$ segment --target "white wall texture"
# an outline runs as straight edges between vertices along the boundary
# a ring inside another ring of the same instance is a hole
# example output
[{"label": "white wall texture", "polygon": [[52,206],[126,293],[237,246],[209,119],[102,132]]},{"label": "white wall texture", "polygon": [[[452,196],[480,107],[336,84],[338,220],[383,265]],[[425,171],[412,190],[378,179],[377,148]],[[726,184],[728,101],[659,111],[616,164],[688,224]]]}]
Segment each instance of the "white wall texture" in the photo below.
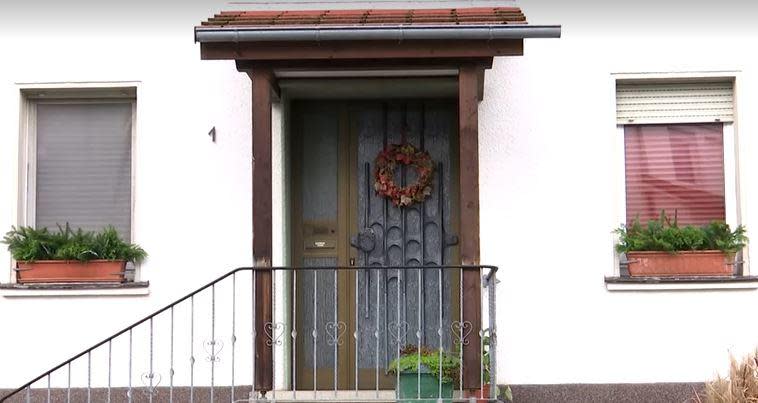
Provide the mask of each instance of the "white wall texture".
[{"label": "white wall texture", "polygon": [[[249,77],[236,71],[233,62],[200,62],[198,46],[193,43],[192,27],[225,6],[223,2],[212,1],[171,5],[81,2],[48,4],[44,2],[2,4],[1,9],[0,47],[5,50],[0,65],[0,192],[0,228],[9,229],[15,222],[19,93],[16,83],[119,81],[139,81],[137,120],[134,240],[150,252],[150,260],[142,266],[143,278],[151,282],[149,297],[40,298],[0,298],[0,388],[19,385],[145,315],[238,266],[249,266],[251,262],[251,87]],[[10,256],[3,247],[0,256],[3,267],[10,268]],[[218,142],[212,143],[206,133],[215,125]],[[22,24],[21,16],[36,13],[40,18]],[[177,362],[186,363],[189,355],[177,349]],[[0,273],[2,283],[10,279],[9,270]],[[135,377],[145,371],[135,368]],[[206,354],[198,354],[198,360],[203,361]]]},{"label": "white wall texture", "polygon": [[[741,157],[742,223],[758,229],[758,215],[753,212],[758,167],[751,157],[758,151],[753,135],[758,127],[758,61],[754,51],[758,30],[748,22],[757,9],[738,0],[711,3],[686,1],[564,2],[525,0],[520,3],[532,23],[563,24],[562,39],[526,40],[524,57],[498,59],[487,75],[485,99],[480,106],[480,175],[482,263],[500,265],[498,295],[498,381],[510,383],[564,383],[701,381],[726,366],[729,351],[740,354],[758,346],[758,324],[751,315],[758,302],[757,291],[608,292],[602,278],[614,273],[610,231],[619,223],[618,160],[615,151],[614,90],[611,73],[739,70],[737,132]],[[219,10],[253,6],[208,0],[175,4],[69,2],[61,5],[30,1],[0,7],[0,230],[16,223],[20,83],[122,81],[139,81],[137,129],[134,239],[152,255],[142,268],[143,277],[151,282],[149,297],[0,298],[0,388],[16,386],[128,324],[237,266],[251,264],[250,79],[236,71],[233,62],[200,61],[198,46],[192,43],[192,26]],[[410,3],[332,2],[301,7],[406,6]],[[491,1],[444,2],[444,6],[497,4]],[[197,299],[198,315],[208,318],[207,299]],[[212,144],[206,133],[215,125],[219,140]],[[297,7],[294,0],[259,7]],[[10,255],[2,249],[0,261],[10,265]],[[0,270],[0,281],[7,281],[10,273]],[[137,353],[144,364],[144,349]],[[176,360],[186,364],[187,354]],[[229,321],[227,312],[218,321]]]},{"label": "white wall texture", "polygon": [[562,23],[562,40],[526,40],[524,58],[499,59],[487,77],[485,101],[480,106],[481,221],[482,261],[500,265],[498,297],[499,355],[498,380],[519,383],[700,381],[713,375],[716,370],[725,368],[730,351],[740,355],[758,345],[757,326],[745,316],[758,302],[758,292],[748,291],[610,293],[604,287],[603,276],[613,274],[610,231],[620,222],[618,184],[623,178],[617,174],[618,156],[615,152],[614,89],[610,73],[739,70],[738,133],[743,165],[741,185],[745,208],[741,217],[749,230],[757,227],[753,210],[756,180],[751,156],[756,154],[754,134],[758,123],[752,111],[758,106],[758,59],[749,50],[758,33],[747,21],[756,8],[736,1],[718,4],[717,10],[703,2],[563,2],[533,1],[521,3],[531,21]]}]

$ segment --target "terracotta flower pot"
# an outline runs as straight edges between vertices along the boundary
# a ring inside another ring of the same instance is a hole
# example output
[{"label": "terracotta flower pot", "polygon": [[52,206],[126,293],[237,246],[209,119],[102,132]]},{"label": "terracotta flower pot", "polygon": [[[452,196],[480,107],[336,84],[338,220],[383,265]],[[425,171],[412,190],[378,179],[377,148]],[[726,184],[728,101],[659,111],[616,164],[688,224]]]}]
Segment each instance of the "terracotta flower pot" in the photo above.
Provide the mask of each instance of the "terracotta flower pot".
[{"label": "terracotta flower pot", "polygon": [[719,251],[708,250],[710,251],[690,251],[673,253],[665,252],[627,252],[629,274],[632,276],[654,276],[658,277],[667,276],[729,276],[733,274],[734,255]]},{"label": "terracotta flower pot", "polygon": [[476,398],[476,403],[484,403],[490,401],[490,388],[491,384],[487,383],[482,385],[481,389],[477,390],[468,390],[464,391],[464,398]]},{"label": "terracotta flower pot", "polygon": [[120,260],[113,261],[107,260],[95,260],[84,262],[77,261],[47,260],[48,261],[18,262],[16,271],[18,283],[58,283],[81,282],[124,282],[126,261]]}]

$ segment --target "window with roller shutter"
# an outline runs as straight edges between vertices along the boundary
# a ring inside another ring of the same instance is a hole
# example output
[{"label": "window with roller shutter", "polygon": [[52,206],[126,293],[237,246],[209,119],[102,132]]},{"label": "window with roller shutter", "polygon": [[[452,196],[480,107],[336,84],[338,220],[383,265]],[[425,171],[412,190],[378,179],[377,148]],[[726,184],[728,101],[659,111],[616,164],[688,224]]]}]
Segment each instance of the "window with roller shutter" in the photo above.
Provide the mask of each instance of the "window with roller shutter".
[{"label": "window with roller shutter", "polygon": [[27,115],[25,143],[26,152],[25,203],[25,225],[53,228],[67,223],[73,228],[97,231],[112,225],[126,241],[132,239],[132,139],[136,92],[133,88],[120,89],[69,89],[25,92]]},{"label": "window with roller shutter", "polygon": [[644,222],[658,217],[663,209],[671,216],[675,214],[680,224],[702,225],[714,220],[726,220],[724,126],[734,120],[734,93],[733,80],[692,81],[618,82],[616,91],[617,111],[617,123],[623,127],[624,142],[626,222],[630,223],[637,218]]}]

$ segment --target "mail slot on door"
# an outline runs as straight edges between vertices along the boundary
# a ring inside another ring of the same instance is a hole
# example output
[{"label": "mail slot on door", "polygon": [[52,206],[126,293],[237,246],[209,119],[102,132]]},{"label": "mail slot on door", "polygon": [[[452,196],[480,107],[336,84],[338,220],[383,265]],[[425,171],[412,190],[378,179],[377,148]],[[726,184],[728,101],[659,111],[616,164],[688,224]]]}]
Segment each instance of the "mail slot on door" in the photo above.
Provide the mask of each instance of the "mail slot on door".
[{"label": "mail slot on door", "polygon": [[336,249],[336,230],[335,226],[328,223],[320,223],[306,222],[303,226],[304,249],[307,251],[327,250]]}]

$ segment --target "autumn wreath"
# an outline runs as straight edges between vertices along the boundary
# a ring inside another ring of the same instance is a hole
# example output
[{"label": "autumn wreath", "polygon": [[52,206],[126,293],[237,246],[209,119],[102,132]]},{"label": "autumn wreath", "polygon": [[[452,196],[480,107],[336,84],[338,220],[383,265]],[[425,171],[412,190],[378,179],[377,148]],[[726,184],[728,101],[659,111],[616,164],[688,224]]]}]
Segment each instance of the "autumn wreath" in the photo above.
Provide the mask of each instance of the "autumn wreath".
[{"label": "autumn wreath", "polygon": [[[428,152],[419,150],[409,143],[391,145],[380,151],[375,160],[375,189],[378,195],[389,198],[395,206],[405,207],[417,202],[421,202],[431,194],[431,183],[434,169],[431,157]],[[394,173],[398,163],[415,167],[418,175],[416,182],[404,187],[398,186],[394,181]]]}]

